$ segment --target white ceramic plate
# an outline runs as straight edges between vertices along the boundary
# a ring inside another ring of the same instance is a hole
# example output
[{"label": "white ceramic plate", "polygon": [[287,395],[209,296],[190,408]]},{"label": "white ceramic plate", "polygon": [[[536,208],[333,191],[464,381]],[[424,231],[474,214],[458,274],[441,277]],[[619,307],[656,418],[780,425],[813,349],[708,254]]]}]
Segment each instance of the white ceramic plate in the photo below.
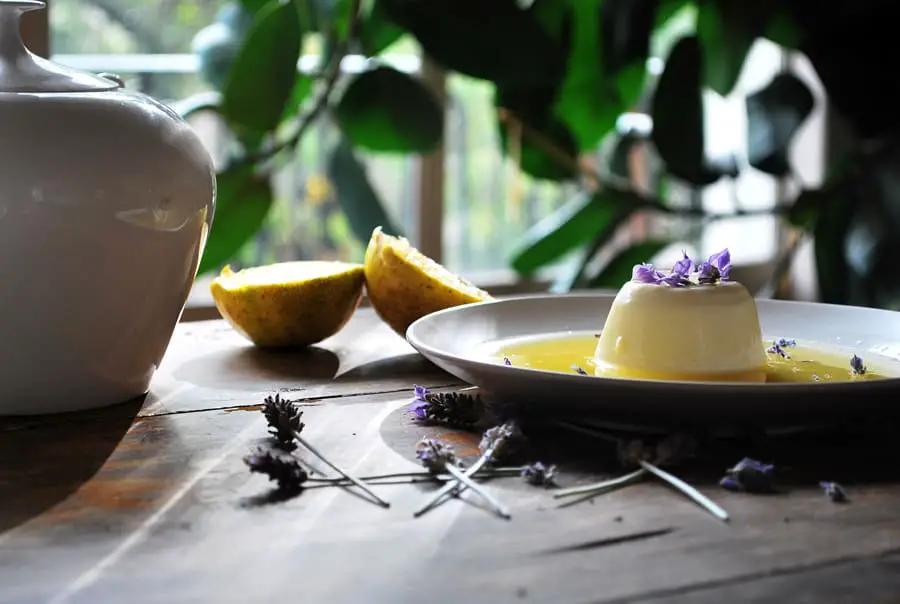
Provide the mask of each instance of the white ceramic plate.
[{"label": "white ceramic plate", "polygon": [[[833,382],[764,384],[669,382],[587,376],[500,365],[487,359],[484,349],[507,339],[596,332],[601,329],[615,296],[608,293],[577,293],[562,295],[534,295],[461,306],[434,313],[414,322],[407,331],[407,340],[426,358],[460,379],[484,389],[502,401],[530,413],[597,417],[626,421],[672,423],[748,422],[769,424],[825,421],[828,417],[885,413],[900,409],[900,378],[853,382]],[[892,375],[900,376],[900,313],[875,309],[811,303],[761,300],[757,302],[762,332],[765,338],[791,337],[803,344],[832,349],[839,347],[863,357],[866,363]]]}]

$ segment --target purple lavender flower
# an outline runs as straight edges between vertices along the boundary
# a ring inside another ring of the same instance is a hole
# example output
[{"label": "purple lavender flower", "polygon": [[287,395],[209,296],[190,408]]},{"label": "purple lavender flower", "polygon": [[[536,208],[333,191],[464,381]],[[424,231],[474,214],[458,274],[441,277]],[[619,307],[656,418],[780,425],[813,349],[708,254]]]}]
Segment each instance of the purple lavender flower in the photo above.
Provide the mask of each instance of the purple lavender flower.
[{"label": "purple lavender flower", "polygon": [[587,371],[584,370],[584,369],[577,365],[572,365],[572,370],[576,373],[580,375],[587,376],[589,375]]},{"label": "purple lavender flower", "polygon": [[529,464],[522,467],[520,473],[527,483],[536,486],[552,487],[557,486],[556,479],[557,469],[555,465],[545,465],[539,461],[532,464]]},{"label": "purple lavender flower", "polygon": [[523,440],[524,436],[515,422],[511,420],[499,425],[492,427],[484,432],[479,444],[479,449],[482,455],[488,457],[488,462],[510,457],[510,453],[515,451],[516,447],[516,440]]},{"label": "purple lavender flower", "polygon": [[451,446],[443,443],[438,440],[425,437],[421,439],[416,446],[416,457],[422,465],[428,469],[431,473],[436,474],[444,471],[446,465],[460,465],[460,461],[455,454]]},{"label": "purple lavender flower", "polygon": [[414,387],[414,398],[412,403],[408,410],[416,415],[417,418],[421,420],[427,419],[428,415],[428,410],[430,403],[426,398],[429,393],[428,388],[416,385]]},{"label": "purple lavender flower", "polygon": [[867,372],[867,368],[864,363],[862,358],[853,353],[853,355],[850,360],[851,375],[863,375]]},{"label": "purple lavender flower", "polygon": [[413,401],[407,410],[414,415],[416,420],[462,428],[470,428],[479,422],[485,412],[484,403],[479,395],[462,392],[450,392],[432,393],[425,387],[415,386]]},{"label": "purple lavender flower", "polygon": [[676,262],[673,267],[672,273],[687,278],[696,270],[696,263],[688,256],[684,250],[682,250],[683,258]]},{"label": "purple lavender flower", "polygon": [[653,284],[658,283],[659,277],[659,273],[655,269],[652,264],[645,263],[633,266],[632,280],[643,283]]},{"label": "purple lavender flower", "polygon": [[786,351],[779,341],[773,341],[773,344],[766,349],[766,352],[770,354],[777,354],[781,356],[786,359],[790,359],[791,355]]},{"label": "purple lavender flower", "polygon": [[774,465],[766,464],[745,457],[732,468],[726,471],[726,476],[721,479],[719,484],[726,489],[751,493],[769,493],[775,491],[772,483],[774,472]]},{"label": "purple lavender flower", "polygon": [[774,342],[779,346],[783,348],[792,348],[796,346],[796,339],[791,339],[781,338]]},{"label": "purple lavender flower", "polygon": [[727,247],[721,251],[710,256],[707,261],[702,263],[699,268],[698,282],[704,284],[712,284],[722,280],[727,280],[729,276],[731,267],[730,253]]},{"label": "purple lavender flower", "polygon": [[824,481],[819,484],[832,502],[837,503],[844,503],[848,501],[846,494],[842,487],[838,483],[829,481]]}]

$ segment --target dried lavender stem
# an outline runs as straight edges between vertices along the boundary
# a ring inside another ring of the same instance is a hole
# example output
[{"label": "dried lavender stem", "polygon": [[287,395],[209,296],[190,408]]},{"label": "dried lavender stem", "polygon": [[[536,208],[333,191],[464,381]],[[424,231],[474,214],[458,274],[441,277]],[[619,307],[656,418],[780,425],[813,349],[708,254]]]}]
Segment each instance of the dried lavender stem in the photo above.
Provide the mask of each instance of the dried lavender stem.
[{"label": "dried lavender stem", "polygon": [[299,432],[295,432],[295,436],[298,442],[333,470],[358,487],[373,499],[377,503],[383,507],[390,508],[390,503],[381,498],[365,485],[366,484],[333,464],[303,438]]},{"label": "dried lavender stem", "polygon": [[645,469],[674,487],[703,507],[712,514],[724,522],[729,522],[729,516],[726,511],[696,489],[680,479],[669,473],[645,461],[640,461],[641,466]]},{"label": "dried lavender stem", "polygon": [[[442,499],[455,490],[457,495],[463,491],[465,487],[457,481],[452,481],[447,484],[436,492],[432,499],[428,501],[425,505],[414,513],[414,517],[418,517],[440,504]],[[469,467],[465,471],[464,475],[470,478],[486,464],[487,464],[493,454],[494,449],[490,448]]]},{"label": "dried lavender stem", "polygon": [[[421,478],[423,482],[427,482],[455,480],[454,476],[448,473],[434,474],[428,471],[408,472],[384,474],[358,477],[359,479],[368,483],[397,479],[393,484],[401,484],[407,481],[401,479],[412,479]],[[482,470],[474,474],[472,478],[494,478],[520,476],[521,468],[491,468]],[[333,483],[343,483],[352,484],[344,478],[333,478],[309,477],[308,482]]]},{"label": "dried lavender stem", "polygon": [[597,483],[581,486],[558,490],[553,496],[556,499],[574,495],[610,490],[620,486],[625,486],[646,474],[648,471],[642,468],[623,476]]},{"label": "dried lavender stem", "polygon": [[445,469],[461,483],[467,486],[487,501],[495,510],[500,516],[507,519],[511,518],[511,514],[506,506],[505,506],[486,490],[476,483],[453,465],[447,464]]}]

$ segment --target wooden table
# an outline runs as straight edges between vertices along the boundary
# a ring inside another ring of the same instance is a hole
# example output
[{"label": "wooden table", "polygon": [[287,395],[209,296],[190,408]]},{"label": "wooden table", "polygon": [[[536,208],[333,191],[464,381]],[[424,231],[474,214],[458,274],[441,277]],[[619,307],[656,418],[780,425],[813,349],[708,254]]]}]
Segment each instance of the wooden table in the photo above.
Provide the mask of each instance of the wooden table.
[{"label": "wooden table", "polygon": [[[338,464],[360,475],[416,469],[413,446],[423,434],[439,434],[467,456],[475,453],[478,435],[419,426],[405,413],[414,383],[437,388],[459,384],[423,360],[364,308],[343,331],[312,353],[276,354],[257,352],[221,321],[180,324],[149,395],[142,401],[64,417],[5,419],[0,424],[0,597],[2,604],[46,602],[113,603],[267,602],[392,604],[537,602],[550,604],[635,601],[696,602],[900,602],[900,479],[896,472],[897,450],[890,438],[870,454],[864,481],[846,475],[799,478],[783,494],[768,496],[729,493],[698,473],[701,489],[730,511],[732,522],[722,523],[664,484],[648,481],[573,507],[557,508],[550,492],[511,477],[490,482],[487,487],[513,510],[509,522],[490,514],[471,497],[451,501],[417,519],[411,513],[429,497],[422,485],[379,486],[376,490],[393,505],[384,510],[340,488],[311,489],[288,501],[254,505],[270,487],[263,476],[249,473],[241,459],[254,444],[265,442],[265,423],[257,404],[275,391],[304,404],[305,436]],[[825,499],[815,480],[836,479],[846,483],[852,502],[840,506]],[[562,483],[591,480],[593,470],[570,470],[562,463]],[[828,451],[844,445],[825,442]]]}]

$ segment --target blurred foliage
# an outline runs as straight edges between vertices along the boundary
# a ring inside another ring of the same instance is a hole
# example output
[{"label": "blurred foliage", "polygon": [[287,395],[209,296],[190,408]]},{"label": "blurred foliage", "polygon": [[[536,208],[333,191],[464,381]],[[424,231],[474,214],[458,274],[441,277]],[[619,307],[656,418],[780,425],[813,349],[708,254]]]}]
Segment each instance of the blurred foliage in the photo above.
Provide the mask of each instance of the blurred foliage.
[{"label": "blurred foliage", "polygon": [[[243,196],[229,189],[248,186],[237,174],[249,169],[264,177],[281,154],[293,153],[315,119],[327,114],[340,127],[342,138],[333,148],[328,171],[353,233],[364,240],[377,223],[396,232],[355,154],[360,151],[384,153],[427,153],[442,139],[443,102],[425,84],[379,57],[402,34],[412,35],[426,54],[447,70],[492,83],[498,130],[505,150],[531,177],[582,184],[584,191],[555,214],[540,221],[524,239],[510,262],[519,273],[530,274],[578,249],[584,257],[556,288],[615,285],[639,256],[652,257],[669,242],[655,237],[623,244],[617,235],[632,217],[649,214],[703,216],[703,211],[634,189],[626,158],[629,147],[639,143],[653,150],[663,169],[656,180],[685,187],[693,193],[752,169],[796,182],[788,153],[795,134],[811,115],[817,99],[802,80],[787,70],[747,98],[748,144],[746,162],[733,157],[710,157],[705,148],[703,91],[730,94],[754,42],[762,37],[809,58],[837,115],[852,133],[840,150],[847,158],[830,167],[825,186],[775,201],[773,213],[815,236],[815,252],[823,300],[900,308],[900,221],[898,126],[900,85],[887,76],[900,58],[886,1],[815,3],[810,0],[759,0],[751,5],[727,0],[241,0],[198,34],[194,45],[205,77],[223,93],[219,108],[240,141],[220,175],[220,193],[228,202],[218,206],[209,244],[216,250],[237,249],[258,230],[259,190],[247,198],[250,210],[233,201]],[[690,10],[694,24],[669,46],[661,75],[646,68],[655,37],[675,16]],[[300,73],[296,67],[305,38],[320,37],[324,51],[315,78]],[[622,115],[638,105],[647,106],[653,125],[644,131],[618,129]],[[339,61],[349,53],[370,57],[360,73],[340,78]],[[582,160],[600,146],[607,151],[599,167]]]}]

